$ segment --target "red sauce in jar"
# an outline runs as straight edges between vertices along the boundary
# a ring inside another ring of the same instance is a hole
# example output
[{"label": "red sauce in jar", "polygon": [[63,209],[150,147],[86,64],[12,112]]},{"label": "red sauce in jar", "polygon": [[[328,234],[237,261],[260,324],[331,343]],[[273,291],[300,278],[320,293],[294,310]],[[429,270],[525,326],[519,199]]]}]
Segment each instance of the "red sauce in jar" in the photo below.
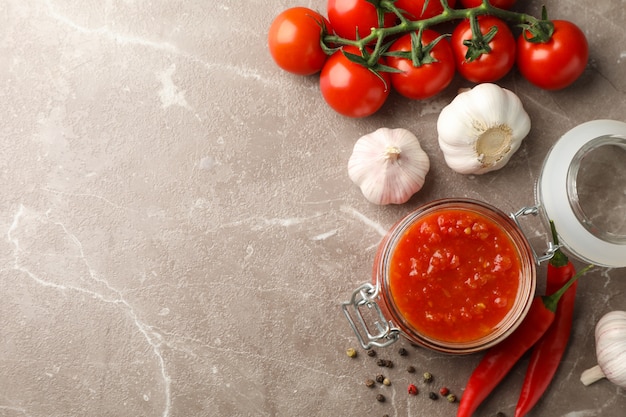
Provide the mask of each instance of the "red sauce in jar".
[{"label": "red sauce in jar", "polygon": [[504,231],[491,220],[475,212],[459,209],[446,209],[429,214],[410,226],[399,239],[391,256],[389,271],[389,289],[397,310],[412,327],[428,338],[455,343],[471,342],[489,334],[502,320],[513,307],[518,292],[521,270],[520,256],[514,244]]}]

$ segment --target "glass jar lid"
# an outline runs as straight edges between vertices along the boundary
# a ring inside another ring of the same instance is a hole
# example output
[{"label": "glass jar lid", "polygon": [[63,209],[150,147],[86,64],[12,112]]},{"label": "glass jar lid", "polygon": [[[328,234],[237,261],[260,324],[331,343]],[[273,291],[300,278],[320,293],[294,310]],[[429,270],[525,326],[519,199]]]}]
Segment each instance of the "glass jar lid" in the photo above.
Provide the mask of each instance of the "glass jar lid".
[{"label": "glass jar lid", "polygon": [[563,135],[552,148],[545,160],[536,189],[538,204],[542,209],[547,220],[553,221],[559,234],[560,244],[573,255],[580,259],[593,264],[610,267],[626,267],[626,123],[612,120],[594,120],[577,126]]}]

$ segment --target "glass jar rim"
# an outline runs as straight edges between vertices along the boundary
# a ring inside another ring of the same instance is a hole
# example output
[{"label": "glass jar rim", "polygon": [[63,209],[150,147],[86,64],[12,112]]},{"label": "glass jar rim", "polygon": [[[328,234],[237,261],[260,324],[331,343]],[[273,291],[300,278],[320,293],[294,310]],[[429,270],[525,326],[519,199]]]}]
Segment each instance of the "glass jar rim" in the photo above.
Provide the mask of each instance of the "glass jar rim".
[{"label": "glass jar rim", "polygon": [[[376,282],[382,299],[392,323],[411,339],[434,350],[449,353],[469,353],[486,349],[501,341],[514,331],[525,316],[533,299],[536,286],[536,267],[534,253],[522,231],[512,219],[500,210],[486,203],[476,200],[461,198],[448,198],[433,201],[418,208],[402,219],[392,227],[386,239],[382,243],[374,270]],[[416,222],[428,215],[449,209],[474,212],[490,221],[506,234],[515,248],[519,257],[521,270],[517,295],[513,306],[502,320],[494,328],[492,332],[476,340],[460,342],[440,341],[423,334],[407,321],[397,307],[389,287],[389,273],[390,259],[399,240],[407,229]]]}]

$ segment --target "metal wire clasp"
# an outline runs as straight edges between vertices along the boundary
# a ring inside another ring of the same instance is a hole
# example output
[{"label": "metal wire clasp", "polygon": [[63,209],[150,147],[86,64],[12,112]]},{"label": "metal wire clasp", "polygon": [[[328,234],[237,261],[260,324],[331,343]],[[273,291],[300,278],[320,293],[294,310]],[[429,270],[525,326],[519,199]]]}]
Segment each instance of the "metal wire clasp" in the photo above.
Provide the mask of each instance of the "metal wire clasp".
[{"label": "metal wire clasp", "polygon": [[[374,346],[379,347],[385,347],[397,341],[399,337],[400,333],[399,329],[393,327],[391,322],[386,319],[381,309],[375,300],[378,295],[378,288],[370,283],[367,283],[362,285],[354,291],[350,300],[346,302],[342,303],[342,309],[349,323],[356,335],[361,345],[364,349],[369,349]],[[373,323],[376,333],[372,333],[363,316],[361,309],[364,307],[374,312]]]},{"label": "metal wire clasp", "polygon": [[[548,247],[542,256],[538,256],[535,250],[531,247],[532,252],[537,264],[541,264],[542,262],[550,260],[554,255],[557,250],[562,246],[560,245],[556,245],[551,241],[548,242]],[[531,215],[535,216],[535,215],[539,214],[539,206],[532,206],[528,207],[523,207],[515,213],[511,213],[510,216],[517,226],[522,230],[523,230],[519,221],[519,217],[524,216]]]}]

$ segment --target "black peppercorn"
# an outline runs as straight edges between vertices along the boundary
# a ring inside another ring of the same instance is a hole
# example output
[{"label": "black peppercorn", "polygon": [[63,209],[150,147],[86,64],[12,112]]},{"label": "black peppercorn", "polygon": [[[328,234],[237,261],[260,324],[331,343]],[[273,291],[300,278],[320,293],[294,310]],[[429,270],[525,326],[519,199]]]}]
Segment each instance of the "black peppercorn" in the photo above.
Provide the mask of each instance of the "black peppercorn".
[{"label": "black peppercorn", "polygon": [[426,371],[423,375],[424,382],[425,382],[429,383],[433,381],[433,375],[431,373],[427,372]]},{"label": "black peppercorn", "polygon": [[380,402],[385,402],[386,399],[384,395],[383,394],[379,394],[376,396],[376,400]]},{"label": "black peppercorn", "polygon": [[375,385],[375,381],[371,379],[367,379],[365,382],[365,384],[366,386],[371,388],[372,387]]},{"label": "black peppercorn", "polygon": [[385,376],[381,374],[378,374],[375,379],[376,379],[376,382],[383,383],[383,382],[385,378]]},{"label": "black peppercorn", "polygon": [[434,392],[429,392],[429,398],[432,400],[437,400],[439,398],[438,395]]},{"label": "black peppercorn", "polygon": [[377,363],[378,366],[383,367],[393,368],[393,363],[391,360],[383,359],[378,359],[376,363]]},{"label": "black peppercorn", "polygon": [[416,371],[415,367],[411,366],[408,366],[406,369],[408,373],[415,373]]},{"label": "black peppercorn", "polygon": [[398,351],[398,352],[400,356],[404,356],[408,355],[408,351],[404,348],[400,348]]},{"label": "black peppercorn", "polygon": [[375,357],[376,355],[376,351],[374,350],[368,350],[367,353],[368,356],[371,357]]}]

